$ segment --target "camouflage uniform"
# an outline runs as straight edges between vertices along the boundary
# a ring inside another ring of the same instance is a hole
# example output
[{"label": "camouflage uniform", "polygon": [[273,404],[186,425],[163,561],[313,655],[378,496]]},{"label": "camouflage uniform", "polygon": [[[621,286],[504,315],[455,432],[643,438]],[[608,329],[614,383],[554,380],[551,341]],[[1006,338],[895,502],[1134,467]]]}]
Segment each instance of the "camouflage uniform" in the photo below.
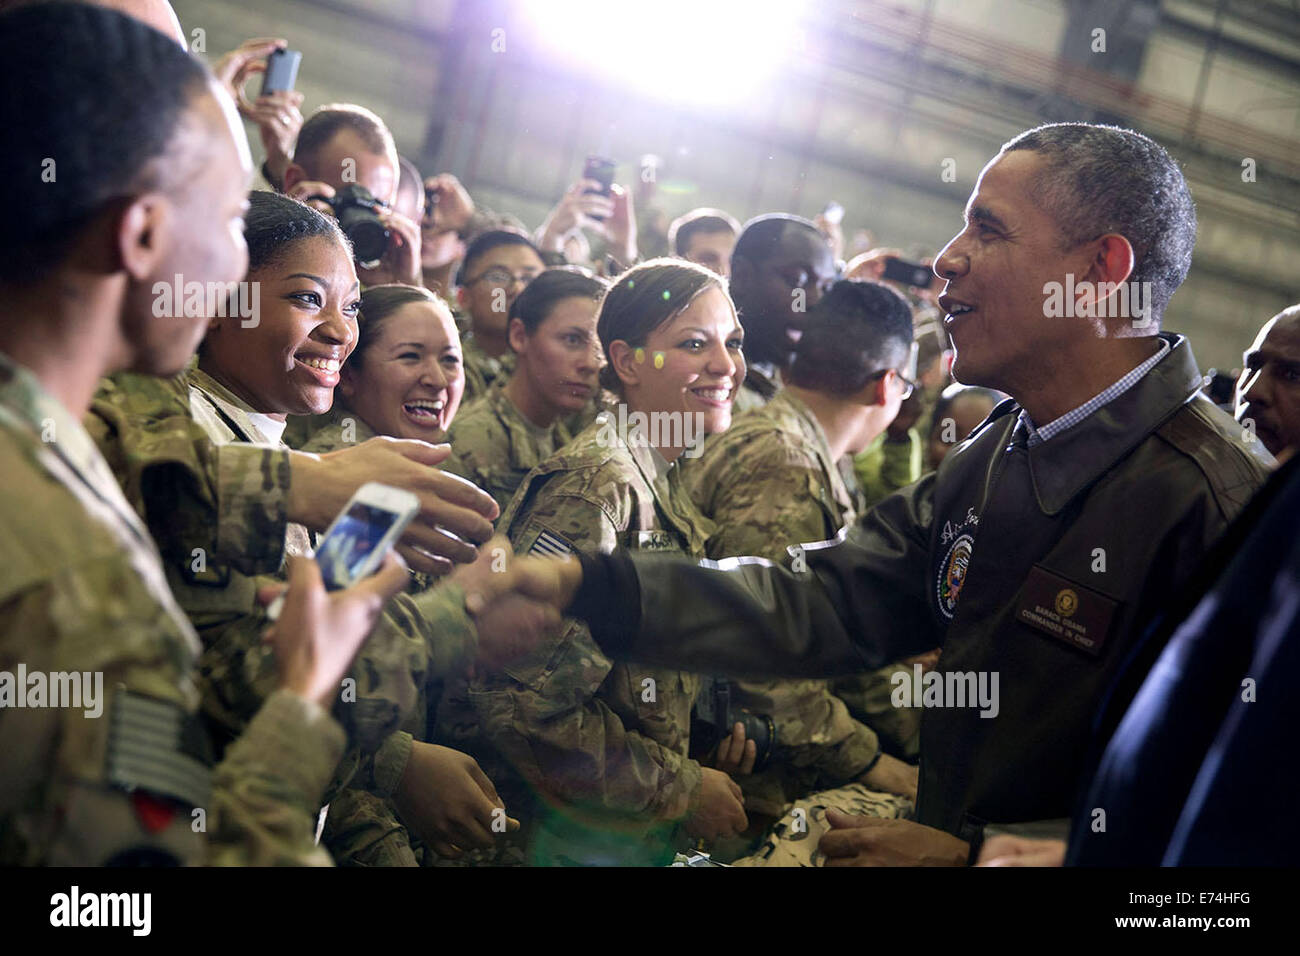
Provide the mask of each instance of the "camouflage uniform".
[{"label": "camouflage uniform", "polygon": [[496,381],[506,381],[516,368],[517,356],[510,350],[498,357],[488,355],[478,344],[471,332],[464,332],[462,336],[463,365],[465,376],[465,389],[462,401],[467,402],[475,400],[488,393],[489,387]]},{"label": "camouflage uniform", "polygon": [[337,398],[328,416],[317,416],[309,420],[314,423],[314,428],[297,447],[308,453],[323,454],[360,444],[377,436],[377,432],[373,429],[359,416]]},{"label": "camouflage uniform", "polygon": [[572,436],[560,421],[548,429],[540,428],[526,419],[506,394],[504,380],[499,380],[489,388],[487,393],[459,412],[448,430],[448,439],[452,446],[452,455],[444,464],[444,468],[473,482],[492,496],[504,513],[520,484],[531,470],[568,443]]},{"label": "camouflage uniform", "polygon": [[[585,625],[570,620],[561,633],[506,669],[506,675],[473,679],[464,695],[448,692],[449,707],[439,716],[450,734],[480,730],[494,750],[537,795],[535,814],[526,822],[533,862],[665,863],[677,839],[674,823],[684,815],[701,782],[700,765],[688,757],[690,714],[700,683],[698,676],[673,670],[613,663],[594,646]],[[712,525],[696,511],[680,483],[680,473],[649,447],[630,447],[605,415],[527,476],[501,522],[518,553],[560,553],[583,549],[609,551],[617,547],[685,552],[700,557]],[[509,807],[527,804],[506,796]]]},{"label": "camouflage uniform", "polygon": [[780,391],[782,383],[776,366],[770,363],[753,362],[748,365],[746,376],[735,397],[733,412],[736,415],[762,407]]},{"label": "camouflage uniform", "polygon": [[[329,865],[329,856],[313,845],[314,808],[344,749],[344,731],[318,706],[286,691],[274,691],[215,767],[199,715],[194,669],[201,645],[169,590],[158,550],[86,431],[29,373],[0,354],[0,459],[8,487],[0,505],[0,538],[7,560],[0,564],[0,669],[12,672],[21,663],[35,671],[88,671],[103,674],[103,714],[98,720],[73,707],[5,708],[0,714],[0,863],[73,865],[197,863]],[[173,503],[193,500],[197,511],[223,508],[238,528],[251,529],[266,517],[267,502],[250,495],[230,495],[217,504],[210,481],[168,488]],[[208,449],[218,467],[234,467],[235,459]],[[249,557],[258,557],[258,543],[246,539]]]},{"label": "camouflage uniform", "polygon": [[[171,381],[125,373],[103,382],[85,422],[133,505],[153,530],[163,552],[169,586],[199,632],[204,649],[200,663],[202,706],[219,751],[239,734],[274,685],[274,665],[260,638],[268,622],[255,597],[258,586],[283,580],[283,553],[307,546],[306,530],[286,522],[285,509],[289,479],[288,448],[242,442],[266,439],[248,405],[201,370],[194,367]],[[349,780],[383,797],[392,795],[411,753],[411,732],[424,730],[440,678],[461,669],[473,657],[477,634],[463,608],[460,588],[448,586],[418,596],[402,595],[389,602],[374,632],[359,653],[335,713],[349,730],[352,743],[329,790],[331,796]],[[218,508],[177,499],[169,489],[212,485]],[[248,517],[223,506],[228,497],[237,500],[265,495],[265,509]]]},{"label": "camouflage uniform", "polygon": [[[727,432],[715,436],[699,459],[688,463],[683,474],[696,502],[718,527],[707,547],[712,560],[752,554],[780,562],[788,558],[787,549],[800,543],[831,539],[854,518],[851,499],[831,458],[825,433],[813,413],[789,389],[783,389],[762,408],[739,416]],[[851,717],[843,701],[830,692],[828,681],[815,679],[733,680],[733,702],[755,713],[770,715],[776,724],[777,746],[766,769],[736,779],[745,794],[746,809],[778,818],[792,801],[806,796],[814,804],[866,803],[885,816],[896,816],[911,807],[906,798],[872,792],[854,780],[876,759],[880,748],[875,731]],[[787,859],[791,848],[768,849],[768,859]],[[835,794],[813,794],[818,788],[843,785]],[[791,836],[808,832],[790,823]],[[880,684],[883,676],[878,671],[871,679]]]}]

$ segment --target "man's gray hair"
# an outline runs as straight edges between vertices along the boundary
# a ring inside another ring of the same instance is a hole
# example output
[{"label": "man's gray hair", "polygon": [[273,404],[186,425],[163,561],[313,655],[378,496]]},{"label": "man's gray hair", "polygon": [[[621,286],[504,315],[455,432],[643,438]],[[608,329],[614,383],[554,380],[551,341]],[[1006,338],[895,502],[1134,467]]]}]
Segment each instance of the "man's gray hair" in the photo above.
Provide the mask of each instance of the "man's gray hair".
[{"label": "man's gray hair", "polygon": [[1196,235],[1196,210],[1181,170],[1164,148],[1145,135],[1119,127],[1077,123],[1044,124],[1020,134],[1002,146],[1003,153],[1026,149],[1044,157],[1045,167],[1030,188],[1037,201],[1056,218],[1068,249],[1112,232],[1125,236],[1134,249],[1135,264],[1128,283],[1150,282],[1150,316],[1158,325],[1171,296],[1188,274]]}]

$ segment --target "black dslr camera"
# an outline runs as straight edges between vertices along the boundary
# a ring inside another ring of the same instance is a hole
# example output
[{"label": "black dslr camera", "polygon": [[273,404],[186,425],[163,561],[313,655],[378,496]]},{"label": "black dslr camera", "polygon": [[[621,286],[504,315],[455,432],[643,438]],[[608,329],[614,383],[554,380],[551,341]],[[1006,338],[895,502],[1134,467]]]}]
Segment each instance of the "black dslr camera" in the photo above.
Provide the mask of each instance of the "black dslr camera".
[{"label": "black dslr camera", "polygon": [[725,678],[712,678],[701,692],[692,716],[691,743],[692,756],[698,759],[714,752],[723,739],[730,735],[736,723],[743,724],[746,741],[753,740],[756,746],[755,772],[765,768],[777,743],[777,733],[774,721],[769,715],[753,713],[732,703],[732,690],[730,681]]},{"label": "black dslr camera", "polygon": [[330,205],[342,231],[352,244],[355,261],[360,264],[374,263],[381,259],[390,242],[390,231],[380,219],[378,213],[386,209],[385,204],[375,198],[371,192],[359,184],[351,184],[335,192],[333,199],[318,195],[309,198],[322,200]]}]

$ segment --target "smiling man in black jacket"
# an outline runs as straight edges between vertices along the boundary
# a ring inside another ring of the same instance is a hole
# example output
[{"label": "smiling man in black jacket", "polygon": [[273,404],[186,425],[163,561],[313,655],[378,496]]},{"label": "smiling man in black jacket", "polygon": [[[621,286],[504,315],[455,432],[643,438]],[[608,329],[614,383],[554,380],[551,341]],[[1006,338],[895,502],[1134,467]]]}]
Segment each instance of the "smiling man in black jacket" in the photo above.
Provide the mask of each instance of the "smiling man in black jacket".
[{"label": "smiling man in black jacket", "polygon": [[1271,458],[1199,392],[1200,374],[1185,337],[1159,331],[1166,304],[1187,273],[1195,236],[1195,211],[1181,171],[1160,145],[1131,130],[1058,123],[1013,138],[984,169],[966,209],[966,225],[936,260],[959,381],[1000,389],[1012,396],[931,475],[880,503],[846,539],[795,548],[790,571],[752,558],[702,565],[615,553],[555,567],[520,561],[497,584],[543,591],[589,623],[600,646],[615,658],[719,672],[820,676],[864,670],[941,645],[936,675],[915,680],[924,707],[917,821],[839,818],[821,846],[829,862],[850,864],[963,863],[973,858],[988,826],[1006,832],[1063,832],[1081,776],[1093,712],[1148,619],[1184,584],[1198,560],[1264,481]]}]

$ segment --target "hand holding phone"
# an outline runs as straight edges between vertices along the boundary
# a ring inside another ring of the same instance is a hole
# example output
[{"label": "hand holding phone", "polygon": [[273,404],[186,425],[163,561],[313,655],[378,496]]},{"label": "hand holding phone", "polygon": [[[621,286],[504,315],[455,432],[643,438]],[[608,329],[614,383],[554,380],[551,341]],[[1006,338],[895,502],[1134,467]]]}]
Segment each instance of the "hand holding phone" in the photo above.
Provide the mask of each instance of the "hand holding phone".
[{"label": "hand holding phone", "polygon": [[[325,587],[330,591],[343,589],[369,576],[375,571],[419,510],[419,501],[411,492],[370,481],[362,486],[345,506],[328,529],[315,555]],[[285,597],[281,594],[267,609],[267,617],[275,622],[283,607]]]},{"label": "hand holding phone", "polygon": [[[589,194],[596,194],[610,197],[617,164],[614,160],[594,155],[587,156],[582,176],[583,180],[592,180],[600,184],[602,188],[598,190],[585,190]],[[591,218],[602,221],[607,217],[592,214]]]}]

